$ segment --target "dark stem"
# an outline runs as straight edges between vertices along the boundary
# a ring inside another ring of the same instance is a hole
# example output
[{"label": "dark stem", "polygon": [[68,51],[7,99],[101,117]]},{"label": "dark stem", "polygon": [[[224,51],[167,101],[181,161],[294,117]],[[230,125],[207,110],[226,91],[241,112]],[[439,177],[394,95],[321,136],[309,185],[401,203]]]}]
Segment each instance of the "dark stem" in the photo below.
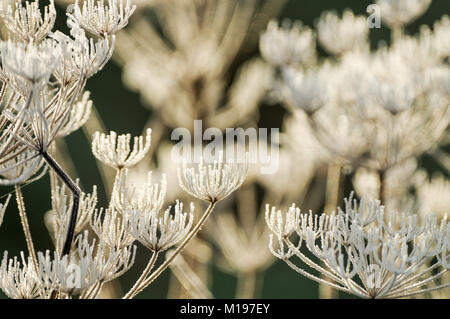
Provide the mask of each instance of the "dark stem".
[{"label": "dark stem", "polygon": [[380,185],[379,192],[379,198],[381,205],[386,205],[386,171],[385,169],[381,169],[380,171],[379,169],[379,181]]},{"label": "dark stem", "polygon": [[79,204],[81,192],[79,188],[74,181],[70,178],[53,158],[47,153],[43,151],[42,155],[45,160],[48,164],[55,172],[69,189],[72,193],[73,199],[73,203],[66,238],[63,247],[62,252],[62,256],[67,255],[70,253],[73,240],[75,233],[75,229],[77,220]]}]

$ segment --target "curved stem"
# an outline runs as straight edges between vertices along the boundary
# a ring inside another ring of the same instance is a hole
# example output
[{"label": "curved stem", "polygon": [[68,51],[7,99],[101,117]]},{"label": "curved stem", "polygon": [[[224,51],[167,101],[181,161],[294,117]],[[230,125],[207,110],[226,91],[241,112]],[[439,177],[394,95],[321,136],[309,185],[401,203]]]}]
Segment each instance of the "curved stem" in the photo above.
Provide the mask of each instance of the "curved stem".
[{"label": "curved stem", "polygon": [[154,266],[158,256],[159,252],[157,251],[153,251],[153,253],[146,267],[139,278],[130,290],[126,293],[122,299],[131,299],[140,289],[142,284],[147,277],[150,273]]},{"label": "curved stem", "polygon": [[132,298],[138,294],[141,291],[155,280],[168,266],[175,258],[185,247],[190,240],[197,234],[205,222],[212,212],[215,206],[216,202],[211,202],[201,218],[195,226],[193,230],[189,233],[183,241],[177,248],[171,256],[165,260],[165,262],[158,267],[142,284],[140,289],[136,291],[136,293],[132,296],[129,297]]},{"label": "curved stem", "polygon": [[80,200],[81,192],[79,188],[76,184],[64,171],[59,165],[47,152],[43,152],[42,155],[45,160],[60,178],[63,182],[69,189],[72,193],[73,199],[73,203],[70,216],[69,221],[68,229],[65,241],[61,252],[62,256],[67,255],[70,253],[73,240],[75,233],[75,229],[77,220],[79,204]]},{"label": "curved stem", "polygon": [[38,270],[38,264],[35,250],[30,230],[27,216],[26,215],[25,205],[24,203],[23,196],[21,190],[20,185],[16,184],[15,187],[15,191],[17,204],[21,221],[22,226],[24,233],[29,254],[32,258],[34,266],[36,271]]}]

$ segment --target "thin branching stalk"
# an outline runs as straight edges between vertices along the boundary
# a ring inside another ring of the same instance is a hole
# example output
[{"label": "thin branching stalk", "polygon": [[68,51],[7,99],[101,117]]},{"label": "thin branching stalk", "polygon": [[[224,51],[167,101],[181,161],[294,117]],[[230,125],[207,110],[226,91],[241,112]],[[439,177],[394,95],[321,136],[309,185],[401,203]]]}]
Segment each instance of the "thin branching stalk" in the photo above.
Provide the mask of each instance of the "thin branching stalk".
[{"label": "thin branching stalk", "polygon": [[21,222],[24,233],[29,254],[32,258],[34,266],[37,271],[38,268],[38,264],[35,250],[30,230],[28,220],[26,213],[25,205],[20,185],[16,184],[15,189],[16,199],[20,217]]},{"label": "thin branching stalk", "polygon": [[205,222],[212,212],[217,202],[211,202],[205,211],[202,217],[191,231],[173,253],[169,258],[168,258],[142,283],[140,288],[132,295],[127,295],[127,299],[133,298],[135,296],[156,279],[182,251],[190,240],[200,231]]},{"label": "thin branching stalk", "polygon": [[153,251],[152,255],[146,267],[139,278],[130,290],[124,295],[123,299],[130,299],[135,295],[136,295],[139,290],[144,288],[141,288],[145,280],[149,275],[155,264],[159,253],[158,251]]}]

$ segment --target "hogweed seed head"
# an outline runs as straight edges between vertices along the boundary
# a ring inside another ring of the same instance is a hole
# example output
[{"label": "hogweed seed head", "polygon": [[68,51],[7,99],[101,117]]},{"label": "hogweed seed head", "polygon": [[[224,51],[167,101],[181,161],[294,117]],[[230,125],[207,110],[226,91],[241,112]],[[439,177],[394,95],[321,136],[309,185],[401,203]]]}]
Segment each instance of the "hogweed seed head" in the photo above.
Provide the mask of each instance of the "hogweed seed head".
[{"label": "hogweed seed head", "polygon": [[93,137],[92,148],[93,153],[97,159],[113,168],[120,170],[124,168],[128,168],[133,166],[143,159],[150,148],[151,142],[151,129],[147,129],[144,144],[144,137],[140,136],[138,137],[134,137],[133,147],[131,149],[131,134],[116,135],[118,134],[112,130],[108,136],[102,133],[96,132]]},{"label": "hogweed seed head", "polygon": [[43,297],[43,290],[37,274],[31,257],[25,258],[24,253],[20,252],[20,260],[16,257],[8,259],[8,253],[5,251],[0,267],[0,288],[9,298],[16,299],[34,299]]},{"label": "hogweed seed head", "polygon": [[100,240],[104,242],[109,246],[115,249],[121,249],[130,245],[134,242],[135,238],[131,235],[128,229],[128,224],[126,218],[126,216],[119,214],[117,210],[111,209],[105,209],[107,210],[99,209],[101,210],[96,210],[91,221],[91,227],[100,239]]},{"label": "hogweed seed head", "polygon": [[127,185],[128,175],[128,170],[124,170],[122,174],[117,175],[114,185],[112,197],[112,205],[120,212],[127,210],[152,211],[156,211],[161,209],[164,203],[165,197],[167,190],[167,182],[165,173],[162,175],[161,184],[156,184],[152,183],[152,171],[148,173],[146,182],[138,189],[134,186]]},{"label": "hogweed seed head", "polygon": [[243,163],[238,163],[234,161],[223,162],[223,152],[220,156],[219,160],[215,160],[213,164],[205,165],[203,158],[200,159],[200,162],[196,168],[192,167],[188,168],[186,162],[183,162],[182,169],[178,168],[178,178],[181,188],[196,198],[212,203],[220,201],[229,195],[235,190],[241,186],[247,176],[248,168],[247,162]]},{"label": "hogweed seed head", "polygon": [[165,210],[161,216],[159,210],[126,210],[124,213],[128,222],[129,232],[133,235],[135,239],[142,243],[144,246],[153,251],[163,251],[175,245],[183,240],[188,234],[192,226],[194,217],[194,204],[190,203],[190,209],[189,213],[183,212],[183,204],[177,200],[174,209],[174,215],[170,213],[171,207]]},{"label": "hogweed seed head", "polygon": [[[351,198],[345,201],[345,209],[329,215],[300,214],[299,210],[291,207],[283,219],[278,210],[266,208],[266,217],[268,225],[274,235],[271,239],[270,249],[274,255],[283,260],[292,268],[301,274],[321,283],[328,284],[337,289],[351,293],[364,298],[396,298],[420,293],[424,291],[447,287],[450,284],[438,284],[430,288],[425,287],[448,270],[449,261],[448,252],[450,225],[445,218],[438,224],[436,218],[429,217],[421,224],[416,215],[398,214],[385,215],[383,206],[377,201],[363,201],[359,204]],[[332,284],[309,273],[291,260],[295,255],[306,265],[332,280]],[[292,229],[299,239],[298,244],[294,244],[290,235]],[[314,258],[306,256],[301,247],[308,249]],[[278,251],[274,246],[274,236],[278,242]],[[436,275],[430,270],[442,268]],[[362,285],[357,282],[356,277],[361,281]]]},{"label": "hogweed seed head", "polygon": [[85,0],[81,9],[79,4],[80,0],[76,0],[73,13],[69,13],[68,17],[78,24],[84,29],[90,33],[100,37],[107,37],[115,33],[123,28],[128,24],[128,20],[135,10],[136,6],[131,4],[130,0],[126,0],[125,4],[123,0],[108,0],[107,5],[106,6],[104,0],[97,1],[93,0]]},{"label": "hogweed seed head", "polygon": [[44,7],[44,13],[42,14],[39,7],[39,0],[31,2],[26,1],[22,5],[22,1],[15,1],[15,10],[10,4],[5,12],[0,9],[0,16],[8,30],[10,32],[21,41],[28,42],[38,43],[46,37],[51,31],[54,25],[56,18],[56,12],[54,2],[54,0],[50,0],[48,5]]},{"label": "hogweed seed head", "polygon": [[[39,44],[15,42],[10,40],[0,43],[0,54],[3,66],[9,73],[4,75],[4,77],[18,76],[28,81],[33,84],[38,84],[45,85],[56,68],[61,58],[61,52],[60,48],[54,40],[47,40]],[[18,81],[14,78],[10,80]]]}]

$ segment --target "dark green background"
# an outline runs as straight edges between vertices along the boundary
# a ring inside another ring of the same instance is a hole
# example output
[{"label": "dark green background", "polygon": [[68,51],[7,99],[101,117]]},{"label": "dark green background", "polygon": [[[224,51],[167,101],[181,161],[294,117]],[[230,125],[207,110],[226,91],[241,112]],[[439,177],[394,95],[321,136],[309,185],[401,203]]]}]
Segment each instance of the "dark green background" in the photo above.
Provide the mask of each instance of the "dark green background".
[{"label": "dark green background", "polygon": [[[141,106],[139,96],[122,86],[120,68],[111,61],[102,71],[88,82],[87,88],[92,92],[91,96],[108,130],[114,130],[121,133],[128,132],[139,135],[151,112]],[[277,262],[266,272],[260,297],[267,298],[318,298],[318,289],[315,283],[298,275],[283,263]],[[43,215],[50,207],[49,178],[45,177],[23,189],[32,232],[37,250],[51,249],[52,245],[43,222]],[[367,7],[372,1],[350,0],[291,0],[283,10],[282,17],[302,20],[305,24],[313,26],[322,11],[333,9],[341,11],[345,8],[351,8],[356,13],[365,14]],[[67,138],[70,154],[74,162],[84,190],[90,191],[93,184],[101,184],[94,157],[91,153],[89,143],[81,131],[77,131]],[[16,255],[21,250],[27,250],[13,197],[0,230],[0,251],[8,250],[10,256]],[[409,34],[416,33],[421,24],[431,24],[443,15],[450,13],[450,0],[434,0],[426,14],[406,29]],[[234,296],[236,282],[235,278],[214,269],[214,279],[213,292],[216,298],[230,298]],[[262,105],[260,127],[280,127],[284,113],[280,106]],[[138,297],[142,298],[165,298],[168,284],[168,272],[166,272]],[[123,279],[124,286],[128,287],[138,274],[148,256],[146,249],[138,249],[137,265]],[[379,41],[389,42],[390,34],[389,29],[384,26],[380,29],[371,29],[372,46],[375,47]],[[437,164],[425,156],[422,162],[430,171],[438,169]],[[236,67],[249,56],[259,54],[256,47],[252,52],[241,56],[236,63]],[[99,188],[99,205],[104,205],[104,190]],[[64,25],[63,11],[60,11],[58,25]],[[1,187],[0,194],[6,194],[11,188]],[[0,297],[5,297],[0,291]]]}]

